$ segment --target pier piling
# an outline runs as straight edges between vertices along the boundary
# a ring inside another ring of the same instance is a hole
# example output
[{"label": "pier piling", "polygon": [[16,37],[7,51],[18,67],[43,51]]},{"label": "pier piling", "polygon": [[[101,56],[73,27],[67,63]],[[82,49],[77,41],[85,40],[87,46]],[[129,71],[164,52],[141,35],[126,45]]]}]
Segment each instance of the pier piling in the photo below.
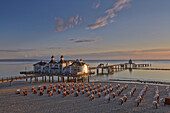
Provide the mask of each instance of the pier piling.
[{"label": "pier piling", "polygon": [[32,84],[32,76],[30,79],[30,84]]},{"label": "pier piling", "polygon": [[52,82],[54,82],[54,76],[52,74]]},{"label": "pier piling", "polygon": [[46,75],[45,77],[45,83],[46,81]]},{"label": "pier piling", "polygon": [[12,79],[10,82],[10,86],[12,86],[12,81],[13,83]]},{"label": "pier piling", "polygon": [[49,75],[49,84],[51,82],[50,77]]}]

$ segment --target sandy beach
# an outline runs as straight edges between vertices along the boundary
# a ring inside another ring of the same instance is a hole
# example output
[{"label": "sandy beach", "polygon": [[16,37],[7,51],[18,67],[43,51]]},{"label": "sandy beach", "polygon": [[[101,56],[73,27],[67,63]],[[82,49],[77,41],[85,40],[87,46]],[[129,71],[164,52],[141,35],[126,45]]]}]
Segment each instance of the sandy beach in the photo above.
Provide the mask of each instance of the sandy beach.
[{"label": "sandy beach", "polygon": [[[35,83],[31,84],[24,82],[14,82],[12,87],[9,86],[9,83],[6,83],[0,84],[0,112],[3,113],[15,113],[13,112],[22,113],[20,112],[29,113],[33,113],[37,112],[47,113],[51,112],[60,113],[79,113],[77,112],[86,113],[109,113],[113,112],[128,113],[138,112],[145,113],[170,113],[170,105],[166,105],[165,107],[163,103],[158,103],[158,109],[155,108],[152,103],[154,101],[155,89],[155,85],[148,85],[148,89],[141,102],[138,107],[136,105],[135,100],[145,85],[145,84],[124,83],[113,82],[107,83],[101,83],[103,87],[105,85],[109,86],[111,84],[113,87],[113,92],[116,92],[116,85],[120,83],[120,87],[124,86],[128,84],[128,88],[123,90],[123,91],[118,97],[117,93],[114,99],[112,96],[112,92],[111,91],[110,97],[111,99],[109,103],[105,103],[105,96],[103,95],[99,98],[97,94],[94,94],[94,100],[90,102],[89,98],[86,93],[84,94],[79,93],[79,97],[78,95],[76,98],[75,93],[68,95],[64,98],[62,94],[57,94],[57,92],[54,93],[54,95],[49,97],[46,90],[44,90],[44,95],[40,96],[39,95],[39,90],[37,94],[33,94],[31,90],[32,86],[36,88],[41,85],[41,86],[45,85],[48,87],[50,84],[55,85],[58,83]],[[121,106],[119,99],[126,93],[131,90],[134,86],[135,84],[136,86],[136,91],[135,91],[133,96],[127,96],[127,102],[125,102]],[[159,86],[158,85],[160,98],[164,98],[168,96],[167,95],[166,86]],[[23,88],[27,88],[27,96],[24,96],[23,93],[16,95],[15,93],[16,89],[25,89]],[[99,83],[94,83],[95,86],[99,85]],[[92,83],[88,83],[91,85],[92,87]]]}]

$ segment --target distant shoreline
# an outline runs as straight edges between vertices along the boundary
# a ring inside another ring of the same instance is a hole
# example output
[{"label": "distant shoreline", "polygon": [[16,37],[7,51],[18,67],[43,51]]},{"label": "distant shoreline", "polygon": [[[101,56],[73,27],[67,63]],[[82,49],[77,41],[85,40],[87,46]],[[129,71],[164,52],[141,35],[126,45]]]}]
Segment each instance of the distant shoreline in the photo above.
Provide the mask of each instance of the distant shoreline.
[{"label": "distant shoreline", "polygon": [[[0,62],[19,62],[17,61],[21,62],[24,61],[22,62],[27,61],[41,61],[42,60],[47,61],[47,59],[0,59]],[[107,59],[109,60],[103,59],[96,60],[94,59],[84,59],[84,61],[130,61],[127,59]],[[131,59],[134,61],[170,61],[170,59]]]},{"label": "distant shoreline", "polygon": [[41,61],[38,59],[0,59],[0,62],[21,62],[34,61]]},{"label": "distant shoreline", "polygon": [[140,80],[130,80],[116,79],[109,79],[109,81],[122,81],[127,82],[125,81],[130,82],[132,82],[145,83],[157,84],[161,84],[170,85],[170,82],[164,82],[158,81],[154,81]]}]

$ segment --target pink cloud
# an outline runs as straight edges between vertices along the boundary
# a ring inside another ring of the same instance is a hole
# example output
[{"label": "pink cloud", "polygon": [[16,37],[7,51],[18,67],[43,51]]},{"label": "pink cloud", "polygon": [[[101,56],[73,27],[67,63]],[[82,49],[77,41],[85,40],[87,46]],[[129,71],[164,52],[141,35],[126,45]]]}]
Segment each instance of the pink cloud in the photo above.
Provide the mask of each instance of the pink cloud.
[{"label": "pink cloud", "polygon": [[130,4],[131,0],[118,0],[113,6],[112,8],[106,10],[105,13],[106,15],[102,17],[99,17],[94,24],[91,24],[86,27],[86,29],[94,29],[106,26],[107,25],[109,24],[107,23],[113,23],[114,21],[114,17],[116,16],[116,12],[120,11],[126,7],[129,7],[129,2]]},{"label": "pink cloud", "polygon": [[66,20],[64,20],[60,18],[54,17],[56,18],[54,18],[56,22],[55,31],[56,32],[60,32],[65,30],[69,28],[73,28],[77,25],[81,24],[82,19],[81,16],[77,15],[73,17],[70,17]]}]

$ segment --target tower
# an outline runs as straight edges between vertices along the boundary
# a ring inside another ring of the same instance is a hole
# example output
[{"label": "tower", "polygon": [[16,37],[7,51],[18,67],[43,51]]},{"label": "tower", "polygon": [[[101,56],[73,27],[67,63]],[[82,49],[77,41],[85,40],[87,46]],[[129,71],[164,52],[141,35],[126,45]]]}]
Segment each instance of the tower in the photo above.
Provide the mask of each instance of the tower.
[{"label": "tower", "polygon": [[64,58],[62,54],[60,58],[61,58],[61,61],[64,61]]},{"label": "tower", "polygon": [[53,55],[51,58],[51,62],[52,60],[54,63],[55,59]]}]

